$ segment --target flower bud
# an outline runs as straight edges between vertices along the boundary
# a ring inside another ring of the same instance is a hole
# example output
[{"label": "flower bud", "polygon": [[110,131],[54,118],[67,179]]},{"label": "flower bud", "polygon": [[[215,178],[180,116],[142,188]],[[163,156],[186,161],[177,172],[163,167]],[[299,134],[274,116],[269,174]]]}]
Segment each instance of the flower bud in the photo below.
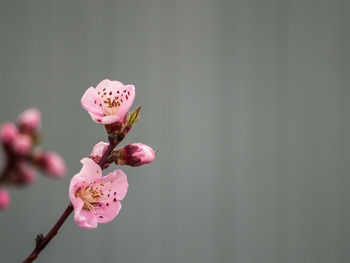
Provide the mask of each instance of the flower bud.
[{"label": "flower bud", "polygon": [[116,161],[117,164],[122,165],[138,166],[149,163],[153,161],[155,157],[155,153],[152,148],[146,145],[139,143],[134,143],[118,149],[118,151],[120,155]]},{"label": "flower bud", "polygon": [[28,154],[31,149],[32,145],[32,139],[29,135],[25,134],[18,134],[16,138],[14,140],[12,145],[13,149],[14,152],[21,155],[25,155]]},{"label": "flower bud", "polygon": [[10,196],[7,190],[2,188],[1,190],[0,188],[0,210],[5,209],[10,205]]},{"label": "flower bud", "polygon": [[102,155],[104,154],[107,149],[109,144],[101,141],[102,142],[97,143],[93,148],[91,153],[90,154],[89,158],[95,161],[95,163],[98,163],[101,159]]},{"label": "flower bud", "polygon": [[9,144],[13,142],[16,137],[17,137],[18,133],[17,127],[12,123],[10,122],[5,122],[7,123],[2,124],[0,130],[0,138],[1,142],[5,144]]},{"label": "flower bud", "polygon": [[39,167],[46,173],[52,177],[58,178],[63,177],[66,175],[66,166],[64,161],[61,156],[54,152],[40,152],[36,157],[36,162]]},{"label": "flower bud", "polygon": [[18,185],[24,185],[32,183],[35,179],[35,173],[32,167],[27,164],[23,162],[19,162],[15,169],[16,170],[11,171],[10,176],[10,180],[13,184]]},{"label": "flower bud", "polygon": [[39,110],[35,108],[31,108],[26,110],[19,115],[18,120],[19,126],[21,131],[26,132],[31,134],[39,131],[41,124],[41,114]]}]

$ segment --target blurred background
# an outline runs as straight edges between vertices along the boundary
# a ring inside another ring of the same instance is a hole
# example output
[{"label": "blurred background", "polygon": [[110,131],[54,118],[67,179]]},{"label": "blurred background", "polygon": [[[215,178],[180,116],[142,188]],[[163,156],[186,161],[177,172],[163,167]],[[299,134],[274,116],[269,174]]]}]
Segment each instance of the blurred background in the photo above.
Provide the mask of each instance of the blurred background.
[{"label": "blurred background", "polygon": [[93,145],[107,138],[103,127],[93,122],[88,114],[80,105],[80,99],[86,89],[106,78],[136,85],[135,107],[142,104],[142,117],[123,143],[142,142],[159,151],[156,160],[150,165],[137,168],[124,167],[130,186],[120,214],[113,222],[92,230],[80,229],[70,217],[36,262],[123,262],[127,263],[200,262],[276,263],[285,262],[350,262],[349,210],[350,104],[349,50],[350,2],[345,0],[215,0],[182,0],[166,1],[156,0],[100,1],[95,0],[61,1],[32,0],[28,1],[0,0],[0,121],[12,120],[27,107],[37,106],[43,114],[43,147],[57,151],[65,158],[69,172],[68,177],[61,180],[51,180],[42,176],[30,187],[11,190],[11,207],[0,215],[0,263],[21,262],[33,248],[36,233],[48,231],[68,204],[69,179],[81,169],[80,159],[89,154]]}]

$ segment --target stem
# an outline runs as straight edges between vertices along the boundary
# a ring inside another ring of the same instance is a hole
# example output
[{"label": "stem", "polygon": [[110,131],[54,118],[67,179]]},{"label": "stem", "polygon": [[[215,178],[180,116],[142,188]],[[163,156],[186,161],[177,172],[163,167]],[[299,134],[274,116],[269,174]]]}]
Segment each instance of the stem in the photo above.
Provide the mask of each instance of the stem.
[{"label": "stem", "polygon": [[36,246],[32,252],[23,262],[24,263],[30,263],[34,261],[38,256],[39,254],[46,246],[50,241],[57,233],[60,228],[71,213],[73,211],[73,207],[71,203],[70,203],[66,209],[53,227],[46,236],[42,239],[42,236],[38,235],[37,240],[36,239],[37,243]]},{"label": "stem", "polygon": [[101,168],[102,170],[104,169],[104,165],[107,163],[107,159],[110,154],[114,149],[118,143],[113,143],[111,141],[108,147],[103,155],[100,160],[98,164]]},{"label": "stem", "polygon": [[[73,206],[70,202],[68,206],[56,223],[44,238],[42,234],[37,236],[36,242],[37,241],[36,245],[34,249],[31,253],[23,262],[24,263],[30,263],[34,261],[38,256],[39,254],[46,246],[57,233],[65,221],[72,212],[74,210]],[[124,137],[125,136],[121,136],[121,137],[114,141],[110,139],[110,143],[107,149],[101,158],[98,164],[101,168],[103,170],[106,163],[109,155],[120,142]]]}]

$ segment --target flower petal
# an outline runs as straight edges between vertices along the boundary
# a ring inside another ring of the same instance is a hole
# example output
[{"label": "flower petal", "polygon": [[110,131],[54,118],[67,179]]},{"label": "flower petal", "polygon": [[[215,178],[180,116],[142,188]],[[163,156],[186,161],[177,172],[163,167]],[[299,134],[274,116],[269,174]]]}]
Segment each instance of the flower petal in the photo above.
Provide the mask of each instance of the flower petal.
[{"label": "flower petal", "polygon": [[104,79],[106,80],[102,80],[96,87],[96,90],[101,92],[108,91],[108,92],[112,89],[114,89],[120,86],[124,86],[123,85],[121,82],[117,81],[112,81],[108,79]]},{"label": "flower petal", "polygon": [[127,192],[128,187],[128,183],[126,174],[121,170],[117,169],[107,175],[96,180],[96,184],[102,185],[101,190],[104,192],[106,200],[110,202],[115,202],[115,198],[117,200],[122,200],[125,196]]},{"label": "flower petal", "polygon": [[101,142],[98,143],[94,146],[92,151],[90,155],[93,156],[103,157],[102,156],[103,154],[107,149],[109,145],[110,144],[101,141]]},{"label": "flower petal", "polygon": [[80,161],[83,165],[80,172],[78,173],[82,176],[90,180],[90,182],[101,177],[102,175],[102,171],[99,165],[89,158],[84,158]]},{"label": "flower petal", "polygon": [[132,105],[135,98],[135,87],[132,85],[126,85],[118,88],[121,98],[119,99],[120,105],[116,114],[116,115],[119,120],[123,120],[127,114],[129,110]]},{"label": "flower petal", "polygon": [[97,214],[97,219],[98,223],[107,223],[113,220],[118,214],[121,208],[121,203],[118,201],[114,202],[110,202],[108,206],[105,204],[102,205],[94,209]]},{"label": "flower petal", "polygon": [[99,95],[98,97],[96,90],[92,87],[90,87],[84,94],[81,99],[81,103],[82,107],[88,111],[91,114],[95,115],[96,117],[98,116],[102,117],[103,116],[102,105],[102,99]]},{"label": "flower petal", "polygon": [[75,221],[80,227],[85,228],[96,228],[98,224],[96,215],[92,212],[89,210],[87,210],[83,209],[84,201],[79,198],[77,198],[77,202],[75,203],[74,210],[74,219]]}]

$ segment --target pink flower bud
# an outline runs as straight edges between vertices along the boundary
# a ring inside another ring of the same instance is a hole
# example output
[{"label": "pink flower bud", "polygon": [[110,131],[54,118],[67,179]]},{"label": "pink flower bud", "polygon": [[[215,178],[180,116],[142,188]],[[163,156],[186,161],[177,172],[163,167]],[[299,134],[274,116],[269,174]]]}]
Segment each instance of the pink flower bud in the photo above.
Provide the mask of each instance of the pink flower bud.
[{"label": "pink flower bud", "polygon": [[32,183],[35,179],[35,173],[32,167],[27,164],[23,162],[20,162],[16,167],[10,174],[10,179],[13,184],[20,185],[24,185]]},{"label": "pink flower bud", "polygon": [[89,157],[95,161],[97,163],[99,162],[102,156],[105,152],[107,149],[109,144],[101,141],[94,146],[92,151]]},{"label": "pink flower bud", "polygon": [[[109,145],[110,144],[100,141],[102,142],[97,143],[93,148],[92,152],[90,153],[89,158],[91,159],[97,164],[99,163],[102,157],[102,156],[106,151]],[[110,163],[110,161],[109,161],[108,161],[104,164],[103,169],[107,169],[109,167]],[[114,160],[111,161],[112,163]]]},{"label": "pink flower bud", "polygon": [[41,123],[41,114],[39,110],[35,108],[30,108],[21,113],[18,118],[18,121],[20,129],[25,132],[32,133],[36,132],[40,129]]},{"label": "pink flower bud", "polygon": [[120,154],[120,156],[117,160],[118,165],[124,165],[124,164],[132,166],[138,166],[149,163],[153,161],[155,157],[155,154],[152,148],[148,146],[141,143],[135,143],[126,146],[117,150]]},{"label": "pink flower bud", "polygon": [[18,134],[16,138],[14,139],[12,147],[14,152],[21,155],[25,155],[28,154],[31,149],[32,145],[32,139],[29,135],[25,134]]},{"label": "pink flower bud", "polygon": [[5,189],[0,189],[0,210],[5,209],[10,205],[10,196],[7,190]]},{"label": "pink flower bud", "polygon": [[14,124],[10,122],[6,122],[1,125],[0,132],[0,138],[2,143],[7,144],[8,144],[14,141],[14,140],[17,136],[18,132],[17,128]]},{"label": "pink flower bud", "polygon": [[42,170],[46,173],[52,177],[58,178],[63,177],[66,175],[66,166],[64,161],[61,156],[56,153],[51,151],[52,152],[42,152],[38,154],[37,159],[37,163]]}]

